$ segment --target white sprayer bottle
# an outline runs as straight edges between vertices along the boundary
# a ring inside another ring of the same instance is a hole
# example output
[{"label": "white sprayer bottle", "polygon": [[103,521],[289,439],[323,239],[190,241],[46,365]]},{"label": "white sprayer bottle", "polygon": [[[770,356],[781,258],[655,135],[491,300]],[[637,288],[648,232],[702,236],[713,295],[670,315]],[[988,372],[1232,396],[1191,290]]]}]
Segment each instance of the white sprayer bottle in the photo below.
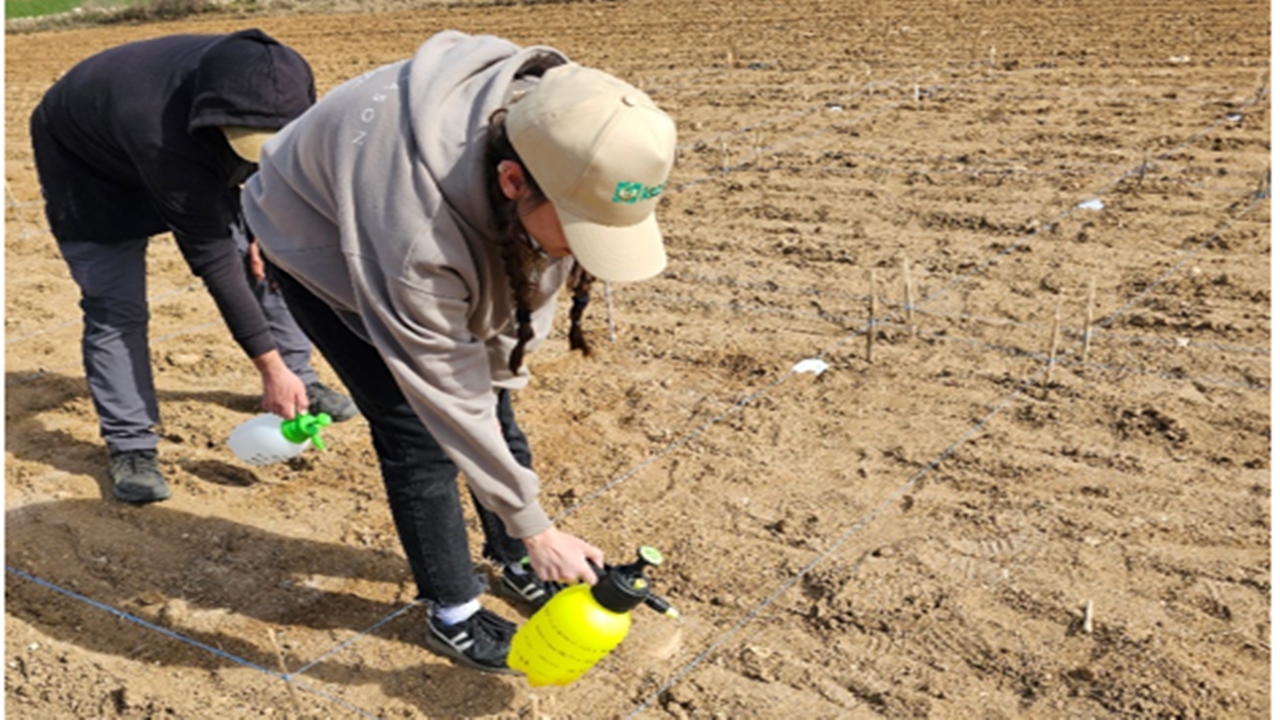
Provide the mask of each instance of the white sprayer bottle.
[{"label": "white sprayer bottle", "polygon": [[271,413],[261,414],[239,425],[232,431],[228,443],[231,449],[239,459],[252,465],[264,465],[283,461],[297,456],[311,444],[322,450],[324,445],[319,433],[322,428],[332,423],[330,416],[324,413],[313,415],[303,412],[288,420]]}]

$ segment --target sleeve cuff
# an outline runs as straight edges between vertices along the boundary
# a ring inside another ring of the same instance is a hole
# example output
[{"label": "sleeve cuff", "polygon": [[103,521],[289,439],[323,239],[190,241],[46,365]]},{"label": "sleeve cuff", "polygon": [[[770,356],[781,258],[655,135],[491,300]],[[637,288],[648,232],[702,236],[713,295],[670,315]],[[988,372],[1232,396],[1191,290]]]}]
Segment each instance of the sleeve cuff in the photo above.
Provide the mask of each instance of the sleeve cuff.
[{"label": "sleeve cuff", "polygon": [[516,538],[524,538],[532,536],[551,528],[553,524],[536,500],[529,505],[503,518],[508,534]]}]

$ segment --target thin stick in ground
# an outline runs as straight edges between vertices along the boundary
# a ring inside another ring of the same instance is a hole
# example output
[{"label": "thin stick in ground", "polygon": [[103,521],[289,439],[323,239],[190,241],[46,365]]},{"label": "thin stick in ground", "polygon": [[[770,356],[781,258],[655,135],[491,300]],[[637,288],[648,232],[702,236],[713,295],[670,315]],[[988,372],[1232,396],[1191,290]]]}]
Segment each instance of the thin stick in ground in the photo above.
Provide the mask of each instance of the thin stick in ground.
[{"label": "thin stick in ground", "polygon": [[1062,295],[1058,294],[1056,298],[1054,321],[1052,327],[1048,357],[1048,363],[1046,371],[1046,383],[1051,382],[1054,368],[1056,364],[1060,336],[1062,308]]},{"label": "thin stick in ground", "polygon": [[874,362],[874,353],[873,348],[876,329],[876,320],[878,312],[876,293],[877,295],[877,286],[875,268],[870,268],[868,273],[869,287],[867,334],[866,341],[866,354],[868,363]]},{"label": "thin stick in ground", "polygon": [[912,279],[910,273],[910,262],[908,257],[904,255],[902,258],[902,271],[904,287],[904,294],[905,300],[904,304],[906,311],[909,337],[915,338],[917,334],[914,306],[914,293]]},{"label": "thin stick in ground", "polygon": [[1096,290],[1096,279],[1090,278],[1087,295],[1085,313],[1085,321],[1083,330],[1082,363],[1087,364],[1090,350],[1092,331],[1092,326],[1094,322],[1094,310]]},{"label": "thin stick in ground", "polygon": [[612,343],[616,342],[616,333],[615,328],[612,297],[610,283],[606,281],[603,284],[603,290],[606,306],[608,333],[609,341]]},{"label": "thin stick in ground", "polygon": [[274,628],[267,628],[268,635],[275,652],[282,676],[286,683],[293,704],[299,715],[302,715],[302,706],[293,683],[290,679],[290,674],[288,670],[284,655],[283,650],[279,642]]}]

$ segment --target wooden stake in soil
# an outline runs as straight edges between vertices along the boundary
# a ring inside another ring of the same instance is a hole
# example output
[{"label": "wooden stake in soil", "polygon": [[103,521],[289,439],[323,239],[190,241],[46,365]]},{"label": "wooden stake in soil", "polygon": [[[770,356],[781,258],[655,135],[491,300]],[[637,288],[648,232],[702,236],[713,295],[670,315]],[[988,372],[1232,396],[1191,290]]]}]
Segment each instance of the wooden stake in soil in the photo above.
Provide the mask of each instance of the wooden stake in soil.
[{"label": "wooden stake in soil", "polygon": [[274,627],[267,629],[269,638],[274,649],[283,679],[284,679],[292,701],[299,715],[302,716],[302,707],[295,688],[293,682],[289,680],[290,674],[287,668],[283,651],[281,646],[278,641]]},{"label": "wooden stake in soil", "polygon": [[1055,314],[1052,329],[1046,374],[1046,383],[1051,382],[1059,344],[1061,319],[1062,301],[1062,296],[1059,292],[1056,301]]},{"label": "wooden stake in soil", "polygon": [[904,304],[907,314],[908,332],[910,337],[914,338],[917,334],[914,311],[914,297],[913,286],[910,271],[910,260],[904,255],[902,259],[902,270],[905,300]]},{"label": "wooden stake in soil", "polygon": [[611,343],[616,342],[616,336],[613,312],[613,307],[610,284],[606,280],[603,284],[603,290],[606,303],[607,322],[609,339]]},{"label": "wooden stake in soil", "polygon": [[1090,278],[1087,296],[1085,314],[1085,322],[1083,330],[1082,362],[1087,364],[1091,341],[1092,328],[1094,317],[1094,309],[1096,290],[1096,278]]},{"label": "wooden stake in soil", "polygon": [[876,333],[876,320],[878,312],[876,295],[877,289],[876,275],[874,267],[869,269],[869,291],[866,348],[867,361],[870,363],[874,362],[873,350],[875,331]]}]

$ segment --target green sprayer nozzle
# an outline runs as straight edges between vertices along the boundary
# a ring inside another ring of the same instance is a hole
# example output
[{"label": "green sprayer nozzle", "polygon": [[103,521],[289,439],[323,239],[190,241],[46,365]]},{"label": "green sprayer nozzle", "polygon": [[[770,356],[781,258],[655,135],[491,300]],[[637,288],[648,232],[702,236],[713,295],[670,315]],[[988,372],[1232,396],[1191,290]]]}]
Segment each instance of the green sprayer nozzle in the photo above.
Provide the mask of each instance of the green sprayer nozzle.
[{"label": "green sprayer nozzle", "polygon": [[281,431],[285,438],[294,443],[301,443],[310,440],[313,445],[322,450],[326,449],[320,436],[320,430],[332,423],[331,417],[325,413],[319,413],[314,415],[304,412],[298,414],[293,418],[281,423]]}]

